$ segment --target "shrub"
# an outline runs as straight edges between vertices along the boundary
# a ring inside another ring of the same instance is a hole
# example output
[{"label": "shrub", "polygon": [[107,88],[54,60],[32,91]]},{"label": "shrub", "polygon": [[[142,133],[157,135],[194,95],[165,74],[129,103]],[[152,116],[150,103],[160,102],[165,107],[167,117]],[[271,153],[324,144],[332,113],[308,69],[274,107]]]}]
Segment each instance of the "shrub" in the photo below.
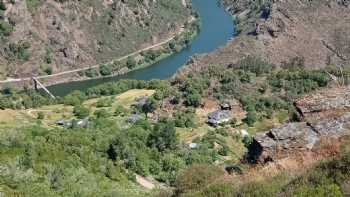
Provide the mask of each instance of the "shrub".
[{"label": "shrub", "polygon": [[126,115],[127,111],[127,109],[120,105],[118,105],[115,110],[114,115],[117,116],[122,116]]},{"label": "shrub", "polygon": [[238,68],[240,69],[254,73],[259,76],[260,75],[267,73],[270,73],[274,68],[274,66],[262,60],[261,58],[252,56],[248,56],[240,61],[238,64]]},{"label": "shrub", "polygon": [[169,149],[171,150],[175,149],[178,142],[176,134],[175,125],[173,122],[168,121],[164,121],[155,125],[147,140],[147,144],[149,147],[156,148],[161,152],[162,152]]},{"label": "shrub", "polygon": [[234,192],[234,188],[232,184],[233,183],[214,183],[203,189],[205,190],[201,192],[202,197],[203,196],[212,197],[232,197]]},{"label": "shrub", "polygon": [[107,110],[103,109],[102,109],[95,111],[94,114],[97,118],[108,118],[110,115]]},{"label": "shrub", "polygon": [[186,170],[180,173],[176,181],[176,191],[179,195],[193,192],[197,191],[201,191],[202,189],[207,187],[209,184],[213,184],[219,177],[224,175],[224,171],[218,167],[212,165],[200,164],[196,164],[186,169]]},{"label": "shrub", "polygon": [[137,64],[134,58],[130,56],[129,56],[127,60],[126,65],[129,69],[131,69],[135,68]]},{"label": "shrub", "polygon": [[43,112],[38,112],[37,119],[39,120],[43,120],[45,116]]},{"label": "shrub", "polygon": [[88,69],[85,71],[85,75],[90,78],[93,78],[98,76],[98,73],[96,69],[95,69],[89,68],[91,69]]},{"label": "shrub", "polygon": [[101,98],[97,100],[96,105],[97,108],[108,107],[112,106],[114,99],[112,98]]},{"label": "shrub", "polygon": [[110,66],[106,64],[103,64],[99,66],[99,70],[101,75],[103,76],[107,76],[112,74],[112,70],[111,66]]},{"label": "shrub", "polygon": [[0,37],[9,36],[13,31],[13,27],[8,23],[4,21],[0,21]]},{"label": "shrub", "polygon": [[183,128],[187,128],[194,127],[195,126],[194,119],[195,114],[194,114],[193,110],[187,110],[183,112],[179,112],[175,114],[175,126],[178,127]]},{"label": "shrub", "polygon": [[147,114],[152,112],[157,109],[157,102],[153,97],[149,97],[151,98],[148,98],[146,102],[142,107],[142,109],[141,109],[144,114],[145,112],[146,117],[147,115]]},{"label": "shrub", "polygon": [[51,75],[53,72],[53,68],[52,67],[49,67],[45,68],[44,72],[48,75]]},{"label": "shrub", "polygon": [[87,108],[81,105],[76,105],[78,106],[75,106],[73,110],[73,114],[78,118],[81,119],[85,118],[89,116],[90,112],[89,108]]},{"label": "shrub", "polygon": [[247,113],[246,117],[243,121],[249,125],[247,126],[253,126],[256,121],[257,121],[257,117],[256,112],[255,110],[248,110]]},{"label": "shrub", "polygon": [[63,98],[63,103],[66,105],[70,105],[74,106],[82,104],[87,98],[85,94],[83,92],[79,91],[76,90],[71,93],[67,95]]},{"label": "shrub", "polygon": [[[28,60],[30,55],[29,56],[28,50],[31,46],[29,42],[23,41],[19,41],[21,42],[13,43],[9,43],[8,47],[6,50],[7,55],[10,59],[17,60],[27,61]],[[2,25],[0,23],[0,31]]]},{"label": "shrub", "polygon": [[188,106],[199,107],[201,103],[201,96],[198,92],[194,91],[196,92],[190,93],[186,96],[185,104]]}]

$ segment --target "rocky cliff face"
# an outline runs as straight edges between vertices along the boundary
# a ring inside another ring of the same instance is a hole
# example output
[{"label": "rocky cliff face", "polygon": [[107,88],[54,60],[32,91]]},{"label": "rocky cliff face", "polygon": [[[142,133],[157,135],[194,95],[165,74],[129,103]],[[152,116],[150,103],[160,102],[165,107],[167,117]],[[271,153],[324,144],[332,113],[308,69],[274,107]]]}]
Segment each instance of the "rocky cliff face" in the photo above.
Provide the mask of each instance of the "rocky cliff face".
[{"label": "rocky cliff face", "polygon": [[331,140],[336,141],[342,138],[342,137],[350,135],[350,109],[348,103],[349,86],[345,88],[337,88],[325,89],[315,94],[308,96],[296,101],[296,107],[300,109],[301,114],[304,118],[304,122],[293,123],[289,123],[277,128],[272,129],[266,133],[257,134],[254,138],[253,142],[249,148],[249,158],[251,162],[265,163],[271,161],[275,161],[289,157],[287,156],[302,154],[308,152],[319,152],[323,142]]},{"label": "rocky cliff face", "polygon": [[55,0],[0,0],[0,74],[2,78],[9,77],[23,77],[28,75],[55,72],[106,62],[157,42],[168,35],[187,20],[189,13],[188,9],[183,5],[181,0],[108,0],[95,1]]},{"label": "rocky cliff face", "polygon": [[302,0],[298,1],[292,0],[265,0],[261,1],[245,0],[223,0],[224,4],[227,8],[236,18],[237,26],[239,34],[235,39],[222,48],[212,53],[197,57],[194,62],[189,63],[192,68],[203,67],[209,65],[221,64],[225,65],[234,64],[243,57],[249,55],[259,56],[276,65],[281,65],[297,57],[304,60],[305,65],[310,68],[323,67],[330,64],[345,65],[350,65],[350,10],[349,1],[345,0],[322,0],[314,1]]}]

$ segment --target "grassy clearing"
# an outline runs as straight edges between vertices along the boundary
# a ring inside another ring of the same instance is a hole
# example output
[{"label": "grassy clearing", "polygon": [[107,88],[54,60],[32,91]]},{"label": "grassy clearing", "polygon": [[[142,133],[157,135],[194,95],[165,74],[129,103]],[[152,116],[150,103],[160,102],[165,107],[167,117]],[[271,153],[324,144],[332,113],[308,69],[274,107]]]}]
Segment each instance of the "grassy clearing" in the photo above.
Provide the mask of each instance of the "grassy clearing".
[{"label": "grassy clearing", "polygon": [[[40,120],[41,124],[46,127],[50,127],[55,126],[55,122],[60,119],[73,119],[73,107],[60,104],[61,105],[56,105],[44,106],[40,108],[36,109],[18,110],[12,110],[8,109],[0,111],[0,128],[13,128],[26,125],[36,124],[39,120],[37,119],[40,112],[44,115],[44,119]],[[134,103],[136,98],[143,96],[152,96],[155,92],[154,90],[134,89],[135,90],[130,90],[115,97],[104,97],[97,99],[91,99],[83,103],[83,105],[91,109],[91,115],[98,109],[106,109],[108,112],[113,113],[116,107],[120,105],[126,108],[130,108],[130,106]],[[95,106],[99,99],[104,99],[106,98],[114,99],[110,107],[98,108]]]},{"label": "grassy clearing", "polygon": [[180,142],[187,144],[191,143],[194,139],[204,136],[209,130],[214,129],[206,125],[203,125],[197,128],[177,128],[176,131],[180,140]]},{"label": "grassy clearing", "polygon": [[73,113],[72,115],[73,109],[73,107],[71,106],[59,105],[53,105],[49,106],[45,106],[38,109],[29,109],[24,111],[28,114],[27,115],[31,117],[32,120],[37,119],[39,113],[45,114],[44,115],[44,119],[40,121],[43,125],[49,127],[54,125],[56,121],[63,118],[65,119],[69,119],[73,118]]},{"label": "grassy clearing", "polygon": [[119,95],[115,97],[115,96],[102,97],[94,99],[91,99],[85,102],[84,103],[85,106],[92,107],[96,107],[96,105],[99,99],[112,98],[116,101],[111,104],[113,105],[121,105],[125,107],[129,107],[135,102],[135,98],[136,99],[143,96],[147,96],[147,97],[152,95],[156,92],[153,90],[137,89],[133,89]]},{"label": "grassy clearing", "polygon": [[116,97],[116,99],[118,102],[117,104],[121,105],[125,107],[129,107],[134,103],[136,98],[144,96],[150,96],[154,94],[156,92],[153,90],[130,90]]},{"label": "grassy clearing", "polygon": [[280,125],[287,121],[289,117],[288,115],[288,111],[284,110],[283,110],[275,113],[273,117],[271,119],[267,119],[265,118],[256,122],[255,123],[252,127],[250,127],[246,124],[240,121],[238,122],[242,124],[236,128],[239,129],[246,129],[251,135],[255,135],[256,133],[263,132],[267,131]]},{"label": "grassy clearing", "polygon": [[1,110],[0,113],[0,128],[15,127],[25,124],[30,123],[31,120],[24,110],[13,110],[8,109],[4,110]]}]

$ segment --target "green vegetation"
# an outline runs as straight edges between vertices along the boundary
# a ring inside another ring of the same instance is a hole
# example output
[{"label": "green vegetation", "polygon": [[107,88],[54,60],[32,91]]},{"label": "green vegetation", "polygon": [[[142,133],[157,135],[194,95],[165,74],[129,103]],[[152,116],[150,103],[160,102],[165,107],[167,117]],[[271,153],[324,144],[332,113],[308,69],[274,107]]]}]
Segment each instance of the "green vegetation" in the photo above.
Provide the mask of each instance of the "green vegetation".
[{"label": "green vegetation", "polygon": [[11,60],[14,61],[18,60],[21,61],[28,61],[30,56],[30,55],[28,52],[28,50],[31,46],[29,42],[23,41],[21,41],[17,43],[10,43],[6,49],[5,48],[6,57]]},{"label": "green vegetation", "polygon": [[[230,180],[223,180],[223,173],[221,170],[211,166],[193,166],[189,168],[180,175],[176,181],[177,191],[175,196],[221,196],[225,197],[240,196],[259,196],[264,197],[277,196],[320,197],[335,196],[333,197],[347,196],[349,191],[350,169],[349,170],[350,158],[348,152],[343,150],[342,156],[339,158],[334,158],[323,161],[316,166],[310,169],[304,170],[300,173],[289,174],[285,173],[281,173],[275,176],[258,180],[253,177],[247,180],[239,180],[239,176]],[[349,146],[348,141],[345,146]]]},{"label": "green vegetation", "polygon": [[[245,121],[249,126],[253,126],[256,121],[260,121],[268,118],[272,118],[274,113],[283,110],[289,111],[291,120],[295,119],[295,110],[293,104],[293,100],[300,96],[327,85],[330,79],[328,74],[322,70],[306,70],[302,65],[299,69],[288,65],[284,69],[279,70],[256,57],[252,57],[248,56],[240,62],[235,65],[233,65],[224,72],[221,72],[220,66],[214,66],[201,70],[200,73],[191,73],[188,78],[183,79],[180,75],[174,80],[174,84],[178,87],[179,92],[178,94],[182,95],[183,101],[187,106],[191,106],[198,107],[201,103],[201,98],[213,95],[220,101],[232,99],[238,99],[243,106],[244,110],[248,113]],[[171,91],[176,95],[176,91]]]},{"label": "green vegetation", "polygon": [[0,3],[0,10],[6,10],[7,9],[5,4],[3,0],[1,0]]},{"label": "green vegetation", "polygon": [[28,7],[29,11],[33,12],[37,11],[35,10],[45,2],[41,0],[27,0],[25,1],[27,6],[27,9]]},{"label": "green vegetation", "polygon": [[1,38],[9,36],[12,32],[13,31],[13,27],[8,23],[4,21],[0,21],[0,36]]},{"label": "green vegetation", "polygon": [[196,21],[189,24],[186,23],[185,30],[182,34],[177,36],[174,40],[170,41],[168,45],[163,46],[159,49],[154,50],[152,49],[145,51],[141,52],[140,55],[130,56],[125,60],[119,61],[113,61],[109,63],[100,65],[99,68],[93,69],[89,69],[83,72],[79,73],[82,77],[83,76],[90,78],[95,78],[101,76],[109,76],[119,74],[119,71],[123,69],[123,68],[127,68],[127,71],[131,71],[137,69],[149,66],[173,54],[173,53],[181,51],[183,48],[187,47],[196,35],[199,30],[199,25]]},{"label": "green vegetation", "polygon": [[81,105],[78,105],[74,107],[73,112],[73,113],[77,118],[82,119],[88,117],[90,113],[90,110],[88,108]]},{"label": "green vegetation", "polygon": [[176,127],[185,128],[191,128],[195,127],[195,119],[194,121],[195,114],[193,109],[188,109],[184,111],[180,111],[175,114],[175,123]]},{"label": "green vegetation", "polygon": [[105,64],[101,64],[103,65],[100,65],[99,70],[101,75],[103,76],[107,76],[112,74],[112,70],[111,67]]},{"label": "green vegetation", "polygon": [[[301,61],[292,60],[279,69],[256,57],[247,57],[231,67],[213,66],[185,76],[180,75],[168,81],[159,80],[145,81],[129,80],[107,83],[91,88],[85,92],[75,91],[55,101],[30,91],[18,92],[12,89],[6,89],[2,91],[0,107],[22,110],[12,111],[14,117],[21,117],[21,121],[15,118],[10,124],[0,123],[1,136],[0,143],[0,166],[5,166],[8,173],[0,176],[0,180],[6,192],[22,192],[37,196],[67,196],[77,193],[83,195],[130,195],[134,196],[153,195],[152,191],[144,193],[135,183],[135,175],[153,178],[157,181],[176,188],[172,196],[242,196],[273,196],[277,195],[302,196],[332,194],[336,196],[344,193],[342,185],[348,178],[347,157],[326,162],[301,175],[280,175],[267,180],[250,180],[236,185],[233,180],[222,180],[225,176],[223,170],[224,166],[236,166],[241,172],[247,168],[241,161],[251,140],[251,136],[243,136],[236,131],[247,129],[250,134],[262,131],[274,124],[297,119],[296,111],[292,103],[294,99],[327,85],[330,81],[329,76],[324,70],[308,70],[304,68]],[[238,116],[228,124],[216,128],[210,127],[205,123],[207,114],[204,104],[209,97],[217,103],[235,99],[241,103],[243,110],[247,112],[243,117]],[[79,127],[73,120],[73,125],[68,127],[58,127],[54,122],[62,118],[67,120],[84,119],[88,121],[87,127]],[[148,97],[143,105],[135,104],[135,98]],[[326,70],[335,75],[340,75],[332,66]],[[141,116],[134,121],[128,121],[134,115]],[[331,174],[329,169],[335,169],[339,173]],[[38,108],[37,111],[24,110],[29,108]],[[41,188],[38,191],[29,188]],[[80,185],[90,185],[87,188]]]}]

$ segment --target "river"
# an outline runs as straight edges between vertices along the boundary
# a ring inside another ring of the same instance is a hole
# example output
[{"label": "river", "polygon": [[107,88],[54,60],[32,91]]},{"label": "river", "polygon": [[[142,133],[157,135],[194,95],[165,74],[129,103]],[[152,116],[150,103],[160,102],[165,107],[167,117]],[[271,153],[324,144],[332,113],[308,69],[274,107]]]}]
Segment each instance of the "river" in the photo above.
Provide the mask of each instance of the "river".
[{"label": "river", "polygon": [[81,90],[83,91],[89,88],[106,82],[115,81],[122,79],[134,79],[141,80],[162,79],[166,79],[174,75],[178,69],[186,63],[191,56],[197,54],[210,52],[223,45],[234,36],[234,24],[232,18],[216,0],[192,0],[194,8],[199,14],[201,24],[200,31],[189,47],[186,48],[181,51],[150,66],[130,72],[124,75],[116,76],[112,77],[65,83],[54,85],[47,88],[56,96],[63,96],[74,90]]}]

